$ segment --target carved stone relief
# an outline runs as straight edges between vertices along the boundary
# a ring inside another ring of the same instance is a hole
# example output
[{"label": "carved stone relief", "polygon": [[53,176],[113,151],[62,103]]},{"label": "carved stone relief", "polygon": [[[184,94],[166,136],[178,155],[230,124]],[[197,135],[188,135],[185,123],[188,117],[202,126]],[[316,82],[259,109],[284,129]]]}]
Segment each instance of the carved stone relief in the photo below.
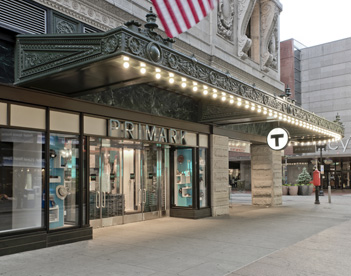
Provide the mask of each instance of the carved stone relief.
[{"label": "carved stone relief", "polygon": [[248,52],[251,47],[252,43],[251,39],[246,36],[246,30],[253,11],[256,3],[256,0],[238,0],[238,54],[242,59],[246,59],[248,56]]},{"label": "carved stone relief", "polygon": [[61,34],[65,34],[76,33],[77,31],[77,27],[72,23],[65,20],[60,19],[56,21],[54,33]]},{"label": "carved stone relief", "polygon": [[235,12],[234,11],[235,7],[234,0],[220,0],[218,4],[217,21],[217,33],[227,39],[231,41],[233,40],[233,34],[234,16]]},{"label": "carved stone relief", "polygon": [[276,70],[278,69],[278,51],[279,47],[278,28],[278,20],[280,9],[277,5],[275,1],[269,0],[261,0],[261,69],[266,72],[268,72],[270,68]]},{"label": "carved stone relief", "polygon": [[112,5],[105,1],[97,0],[99,1],[87,0],[34,0],[34,1],[74,18],[85,23],[95,27],[98,29],[106,31],[110,29],[118,26],[121,24],[118,19],[118,14],[115,13],[115,10],[121,12],[118,8],[111,10]]}]

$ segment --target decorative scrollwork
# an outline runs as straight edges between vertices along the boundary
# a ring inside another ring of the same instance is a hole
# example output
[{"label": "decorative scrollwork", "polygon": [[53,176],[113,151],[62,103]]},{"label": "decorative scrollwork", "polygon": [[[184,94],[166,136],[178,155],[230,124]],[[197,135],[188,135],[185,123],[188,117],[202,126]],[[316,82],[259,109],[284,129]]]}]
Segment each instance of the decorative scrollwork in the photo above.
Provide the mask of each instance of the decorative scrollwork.
[{"label": "decorative scrollwork", "polygon": [[120,43],[119,42],[119,37],[116,35],[112,35],[108,37],[101,40],[101,49],[102,53],[112,53],[116,51]]},{"label": "decorative scrollwork", "polygon": [[140,41],[134,37],[130,37],[130,39],[128,41],[128,46],[131,52],[136,55],[139,55],[141,51],[142,50]]},{"label": "decorative scrollwork", "polygon": [[216,85],[217,83],[217,77],[215,72],[211,71],[209,75],[210,80],[211,84]]},{"label": "decorative scrollwork", "polygon": [[56,31],[54,31],[58,34],[68,34],[75,33],[76,31],[75,25],[69,22],[63,20],[59,20],[57,23],[56,27]]},{"label": "decorative scrollwork", "polygon": [[26,70],[51,62],[55,60],[57,60],[67,56],[67,54],[61,53],[25,53],[24,56],[24,60],[23,69]]},{"label": "decorative scrollwork", "polygon": [[177,69],[178,67],[178,61],[176,55],[172,54],[169,54],[168,57],[168,62],[171,68],[173,69]]}]

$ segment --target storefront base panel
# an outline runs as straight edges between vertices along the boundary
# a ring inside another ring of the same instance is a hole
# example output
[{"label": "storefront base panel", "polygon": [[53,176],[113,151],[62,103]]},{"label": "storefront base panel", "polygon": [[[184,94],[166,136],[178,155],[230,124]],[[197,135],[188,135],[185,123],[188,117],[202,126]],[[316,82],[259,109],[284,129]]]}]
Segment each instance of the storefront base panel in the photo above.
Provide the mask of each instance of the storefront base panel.
[{"label": "storefront base panel", "polygon": [[92,227],[85,227],[87,228],[82,228],[74,229],[67,231],[54,232],[49,234],[48,235],[47,239],[48,247],[58,245],[76,242],[86,240],[92,239],[93,237]]},{"label": "storefront base panel", "polygon": [[176,208],[170,210],[170,216],[172,217],[187,218],[194,219],[198,219],[208,217],[212,216],[211,215],[211,209],[209,208],[204,208],[199,210],[187,209]]},{"label": "storefront base panel", "polygon": [[0,256],[8,255],[22,252],[27,251],[39,249],[52,246],[70,243],[86,240],[92,239],[92,230],[91,226],[86,228],[83,228],[65,231],[56,232],[52,233],[40,232],[18,235],[4,237],[0,238]]},{"label": "storefront base panel", "polygon": [[35,233],[10,236],[0,238],[0,256],[18,253],[21,252],[32,250],[43,248],[45,248],[47,243],[47,239],[46,241],[47,236],[46,232],[37,232]]}]

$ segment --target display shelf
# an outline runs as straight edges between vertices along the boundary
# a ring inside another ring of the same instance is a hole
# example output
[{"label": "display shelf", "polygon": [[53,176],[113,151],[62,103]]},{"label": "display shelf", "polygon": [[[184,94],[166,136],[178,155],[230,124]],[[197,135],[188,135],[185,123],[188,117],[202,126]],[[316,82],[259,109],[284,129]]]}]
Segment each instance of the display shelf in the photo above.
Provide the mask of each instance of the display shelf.
[{"label": "display shelf", "polygon": [[190,191],[192,190],[192,187],[188,186],[181,188],[182,193],[182,197],[192,197],[191,193],[190,195],[189,192]]},{"label": "display shelf", "polygon": [[180,174],[176,174],[176,184],[190,184],[191,182],[190,175]]},{"label": "display shelf", "polygon": [[57,205],[53,207],[50,207],[49,210],[49,219],[50,223],[58,222],[59,220],[59,206]]},{"label": "display shelf", "polygon": [[61,183],[61,177],[59,176],[50,176],[49,182],[52,183],[57,183],[57,184]]}]

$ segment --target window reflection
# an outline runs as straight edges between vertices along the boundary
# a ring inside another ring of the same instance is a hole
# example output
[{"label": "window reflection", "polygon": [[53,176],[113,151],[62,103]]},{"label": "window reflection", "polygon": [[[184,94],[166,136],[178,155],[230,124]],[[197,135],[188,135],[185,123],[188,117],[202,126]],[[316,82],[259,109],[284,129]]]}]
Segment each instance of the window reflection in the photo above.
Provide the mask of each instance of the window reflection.
[{"label": "window reflection", "polygon": [[208,207],[208,197],[206,173],[206,149],[200,148],[199,151],[199,181],[200,195],[199,193],[200,199],[200,208],[204,207]]},{"label": "window reflection", "polygon": [[8,129],[0,129],[0,179],[0,232],[3,231],[17,230],[31,228],[39,228],[44,226],[43,220],[44,200],[43,193],[44,189],[45,163],[44,153],[45,137],[43,133],[39,132],[28,131]]}]

